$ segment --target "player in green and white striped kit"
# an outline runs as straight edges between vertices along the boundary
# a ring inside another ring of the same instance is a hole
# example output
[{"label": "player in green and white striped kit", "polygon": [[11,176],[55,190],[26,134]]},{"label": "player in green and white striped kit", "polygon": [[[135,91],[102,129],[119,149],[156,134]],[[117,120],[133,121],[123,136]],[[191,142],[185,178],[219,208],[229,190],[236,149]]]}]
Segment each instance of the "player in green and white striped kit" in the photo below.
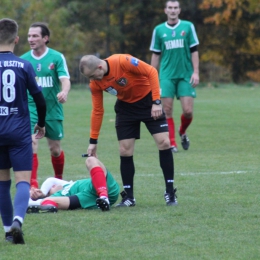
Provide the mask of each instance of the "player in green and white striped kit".
[{"label": "player in green and white striped kit", "polygon": [[179,1],[171,0],[166,2],[164,11],[167,16],[167,21],[155,27],[153,32],[150,50],[153,52],[151,61],[151,65],[160,70],[159,71],[160,85],[163,108],[165,112],[168,125],[171,144],[173,152],[177,152],[177,145],[175,139],[174,121],[172,116],[173,112],[173,100],[175,96],[181,101],[182,108],[181,125],[179,129],[179,133],[181,137],[181,142],[184,150],[189,149],[189,140],[186,134],[186,130],[192,121],[193,115],[193,100],[196,96],[196,92],[194,88],[199,82],[199,57],[197,47],[199,43],[197,35],[194,26],[191,22],[178,19],[180,11],[180,6]]},{"label": "player in green and white striped kit", "polygon": [[[37,22],[30,26],[28,34],[28,40],[31,50],[20,57],[31,62],[37,76],[38,85],[42,87],[42,92],[45,98],[47,106],[46,121],[46,132],[45,136],[47,140],[51,155],[51,159],[56,179],[57,178],[62,179],[65,158],[60,142],[64,135],[63,130],[63,118],[64,120],[62,104],[66,102],[69,90],[70,90],[70,77],[64,55],[57,51],[47,47],[49,42],[50,32],[47,26],[43,23]],[[31,187],[38,188],[37,174],[38,166],[38,158],[37,154],[38,148],[38,140],[36,140],[33,131],[34,126],[37,121],[37,116],[35,104],[31,96],[28,94],[28,99],[30,114],[33,145],[33,166],[31,180]]]}]

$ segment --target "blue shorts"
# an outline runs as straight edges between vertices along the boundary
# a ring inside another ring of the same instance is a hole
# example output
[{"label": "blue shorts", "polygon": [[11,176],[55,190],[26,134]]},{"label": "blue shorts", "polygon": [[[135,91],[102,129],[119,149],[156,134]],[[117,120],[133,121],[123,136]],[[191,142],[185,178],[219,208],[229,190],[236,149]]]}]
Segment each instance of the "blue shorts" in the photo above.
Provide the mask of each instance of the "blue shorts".
[{"label": "blue shorts", "polygon": [[8,169],[13,168],[13,171],[31,171],[32,169],[32,143],[30,142],[28,143],[21,143],[18,145],[10,145],[0,146],[0,169]]}]

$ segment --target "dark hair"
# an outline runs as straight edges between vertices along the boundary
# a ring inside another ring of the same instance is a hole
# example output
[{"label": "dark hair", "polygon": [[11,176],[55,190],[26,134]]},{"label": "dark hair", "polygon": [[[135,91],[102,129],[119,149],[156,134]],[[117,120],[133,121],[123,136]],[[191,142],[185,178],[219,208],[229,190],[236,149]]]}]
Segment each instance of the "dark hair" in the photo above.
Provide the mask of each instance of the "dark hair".
[{"label": "dark hair", "polygon": [[166,1],[165,2],[165,7],[167,7],[168,2],[178,2],[180,7],[180,2],[177,0],[168,0]]},{"label": "dark hair", "polygon": [[[49,37],[50,37],[50,33],[49,29],[45,23],[41,22],[36,22],[32,24],[31,24],[30,28],[40,27],[41,29],[41,33],[42,37],[48,36]],[[50,40],[46,41],[46,44],[50,43],[49,42],[49,41]]]},{"label": "dark hair", "polygon": [[18,25],[16,21],[8,18],[4,18],[0,20],[0,44],[9,44],[13,43],[17,36],[18,32]]}]

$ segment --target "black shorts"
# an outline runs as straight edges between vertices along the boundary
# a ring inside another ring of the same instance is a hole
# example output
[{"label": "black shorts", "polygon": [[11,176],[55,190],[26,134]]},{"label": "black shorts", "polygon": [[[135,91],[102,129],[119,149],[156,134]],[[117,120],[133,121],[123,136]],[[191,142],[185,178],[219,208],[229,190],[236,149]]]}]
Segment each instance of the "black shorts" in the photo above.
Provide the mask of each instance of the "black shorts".
[{"label": "black shorts", "polygon": [[151,92],[142,99],[134,103],[128,103],[118,100],[117,100],[114,108],[116,113],[116,120],[115,124],[117,135],[118,140],[131,139],[131,138],[140,139],[140,130],[141,122],[145,123],[145,124],[151,135],[164,132],[168,132],[168,125],[164,114],[158,119],[155,121],[151,115],[152,101],[152,97]]}]

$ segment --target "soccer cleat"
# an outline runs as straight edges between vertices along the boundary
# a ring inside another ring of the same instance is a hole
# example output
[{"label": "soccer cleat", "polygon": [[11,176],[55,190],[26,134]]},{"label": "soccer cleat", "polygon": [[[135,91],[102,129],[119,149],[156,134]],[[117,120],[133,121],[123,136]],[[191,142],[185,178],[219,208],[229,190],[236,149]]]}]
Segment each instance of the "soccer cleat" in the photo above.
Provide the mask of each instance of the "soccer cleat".
[{"label": "soccer cleat", "polygon": [[8,242],[13,243],[13,237],[11,232],[6,232],[5,235],[5,241]]},{"label": "soccer cleat", "polygon": [[110,209],[110,204],[108,198],[104,196],[101,197],[96,199],[96,203],[98,208],[99,208],[103,211],[109,211]]},{"label": "soccer cleat", "polygon": [[181,143],[184,150],[188,150],[189,146],[190,146],[190,142],[188,136],[185,134],[180,134],[180,131],[179,134],[181,138]]},{"label": "soccer cleat", "polygon": [[171,149],[172,153],[177,153],[178,151],[177,147],[176,146],[172,146]]},{"label": "soccer cleat", "polygon": [[124,191],[123,191],[120,193],[122,197],[122,201],[118,204],[117,203],[116,207],[132,207],[136,205],[134,197],[133,199],[131,199],[127,197],[127,193]]},{"label": "soccer cleat", "polygon": [[21,227],[18,221],[15,220],[12,225],[10,231],[12,235],[14,245],[15,244],[25,244],[23,237],[23,233],[21,229]]},{"label": "soccer cleat", "polygon": [[28,214],[35,213],[57,213],[58,209],[55,206],[51,205],[34,205],[32,206],[28,206],[26,213]]},{"label": "soccer cleat", "polygon": [[176,193],[177,189],[176,187],[172,192],[168,193],[165,192],[164,196],[166,203],[167,206],[174,206],[178,205]]}]

